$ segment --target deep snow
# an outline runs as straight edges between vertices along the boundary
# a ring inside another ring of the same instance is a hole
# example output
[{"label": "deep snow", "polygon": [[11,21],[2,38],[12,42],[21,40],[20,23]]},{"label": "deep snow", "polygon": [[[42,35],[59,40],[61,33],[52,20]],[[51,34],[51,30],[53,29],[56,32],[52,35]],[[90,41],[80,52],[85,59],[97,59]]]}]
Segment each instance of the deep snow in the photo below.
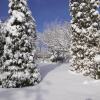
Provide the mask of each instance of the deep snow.
[{"label": "deep snow", "polygon": [[41,63],[39,64],[41,75],[42,75],[42,79],[41,83],[35,86],[31,87],[22,88],[18,89],[6,89],[0,88],[0,100],[100,100],[100,81],[98,80],[94,80],[88,77],[85,77],[79,74],[76,74],[70,71],[69,72],[69,68],[70,64],[55,64],[45,63]]}]

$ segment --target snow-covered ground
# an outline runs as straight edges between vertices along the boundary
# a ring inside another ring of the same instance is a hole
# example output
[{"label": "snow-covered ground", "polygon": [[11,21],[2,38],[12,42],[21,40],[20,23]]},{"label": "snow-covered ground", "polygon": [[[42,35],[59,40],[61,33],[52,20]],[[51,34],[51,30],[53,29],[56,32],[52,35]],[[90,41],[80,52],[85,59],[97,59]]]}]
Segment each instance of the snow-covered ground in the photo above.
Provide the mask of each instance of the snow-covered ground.
[{"label": "snow-covered ground", "polygon": [[0,100],[100,100],[100,81],[96,80],[93,80],[87,77],[81,76],[83,75],[76,74],[70,71],[69,72],[69,68],[70,64],[59,64],[41,63],[40,65],[39,63],[40,71],[42,76],[42,80],[41,83],[33,87],[29,87],[17,89],[4,89],[0,88]]}]

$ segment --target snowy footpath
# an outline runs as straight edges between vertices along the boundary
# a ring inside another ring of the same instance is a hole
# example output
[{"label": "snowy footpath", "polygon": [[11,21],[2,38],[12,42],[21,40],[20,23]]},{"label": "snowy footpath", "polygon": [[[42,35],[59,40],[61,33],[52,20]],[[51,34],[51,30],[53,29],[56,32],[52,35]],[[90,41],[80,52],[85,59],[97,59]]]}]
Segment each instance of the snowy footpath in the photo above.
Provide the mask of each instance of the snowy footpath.
[{"label": "snowy footpath", "polygon": [[41,63],[40,65],[39,63],[40,71],[42,76],[42,80],[41,83],[33,87],[29,87],[17,89],[4,89],[0,88],[0,100],[100,100],[100,81],[96,80],[93,80],[87,77],[81,76],[83,75],[76,74],[68,70],[70,65],[71,64],[59,64]]}]

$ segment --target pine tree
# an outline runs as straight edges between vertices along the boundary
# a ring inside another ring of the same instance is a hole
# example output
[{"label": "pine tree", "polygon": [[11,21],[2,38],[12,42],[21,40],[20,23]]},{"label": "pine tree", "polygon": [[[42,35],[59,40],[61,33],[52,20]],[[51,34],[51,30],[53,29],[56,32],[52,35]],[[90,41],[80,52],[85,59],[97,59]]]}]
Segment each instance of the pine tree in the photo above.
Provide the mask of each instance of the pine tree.
[{"label": "pine tree", "polygon": [[2,31],[3,28],[3,24],[1,20],[0,23],[0,66],[1,68],[2,64],[1,58],[3,54],[4,44],[4,38],[3,29]]},{"label": "pine tree", "polygon": [[36,48],[35,44],[36,36],[35,26],[35,22],[31,15],[31,13],[29,9],[27,4],[27,0],[9,0],[9,11],[10,17],[7,23],[7,31],[5,37],[6,38],[5,41],[6,42],[4,46],[3,62],[2,71],[3,76],[2,79],[2,87],[11,88],[17,88],[21,87],[30,86],[34,85],[40,82],[41,79],[39,71],[35,62],[36,58]]},{"label": "pine tree", "polygon": [[[4,26],[2,21],[0,21],[0,78],[2,75],[1,71],[2,63],[2,59],[4,48],[5,41],[4,34],[4,30],[3,32]],[[1,77],[0,79],[0,86],[1,84]]]},{"label": "pine tree", "polygon": [[99,43],[100,45],[99,38],[100,40],[99,30],[98,32],[98,27],[99,13],[97,9],[98,9],[99,5],[99,0],[71,0],[70,3],[72,19],[71,24],[73,33],[72,34],[72,42],[71,46],[72,62],[72,70],[76,71],[77,72],[81,72],[86,75],[90,75],[91,77],[96,78],[97,76],[98,69],[98,65],[94,58],[99,51],[100,53],[99,47],[100,49]]}]

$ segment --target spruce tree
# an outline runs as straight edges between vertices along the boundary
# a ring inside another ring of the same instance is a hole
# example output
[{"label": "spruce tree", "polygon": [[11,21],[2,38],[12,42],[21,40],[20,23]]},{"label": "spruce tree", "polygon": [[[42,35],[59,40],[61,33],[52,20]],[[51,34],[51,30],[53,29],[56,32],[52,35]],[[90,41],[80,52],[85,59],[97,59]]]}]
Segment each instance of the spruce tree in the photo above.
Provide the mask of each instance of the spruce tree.
[{"label": "spruce tree", "polygon": [[72,57],[72,70],[76,71],[77,72],[81,72],[85,75],[89,75],[94,78],[98,77],[97,76],[98,70],[98,65],[96,61],[94,59],[97,53],[100,52],[99,47],[100,49],[99,43],[100,45],[99,38],[100,40],[99,30],[98,32],[98,27],[99,13],[97,9],[98,9],[99,5],[99,0],[71,0],[70,3],[72,19],[71,22],[72,32],[73,30],[72,37],[71,51]]},{"label": "spruce tree", "polygon": [[4,36],[3,31],[4,27],[3,29],[3,24],[1,20],[0,23],[0,68],[2,65],[2,61],[1,60],[3,59],[1,59],[3,55],[4,45]]},{"label": "spruce tree", "polygon": [[2,72],[1,74],[2,70],[1,72],[2,63],[2,59],[4,48],[5,41],[4,34],[4,25],[2,24],[4,24],[1,20],[0,23],[0,84],[1,86],[1,82]]},{"label": "spruce tree", "polygon": [[27,0],[9,0],[9,11],[10,17],[7,23],[7,31],[5,36],[5,40],[4,51],[3,58],[2,75],[3,75],[2,80],[2,87],[11,88],[17,88],[21,87],[30,86],[34,85],[40,82],[41,79],[39,71],[35,62],[36,58],[36,48],[35,43],[36,37],[35,22],[31,15],[31,13],[29,9],[27,4]]}]

